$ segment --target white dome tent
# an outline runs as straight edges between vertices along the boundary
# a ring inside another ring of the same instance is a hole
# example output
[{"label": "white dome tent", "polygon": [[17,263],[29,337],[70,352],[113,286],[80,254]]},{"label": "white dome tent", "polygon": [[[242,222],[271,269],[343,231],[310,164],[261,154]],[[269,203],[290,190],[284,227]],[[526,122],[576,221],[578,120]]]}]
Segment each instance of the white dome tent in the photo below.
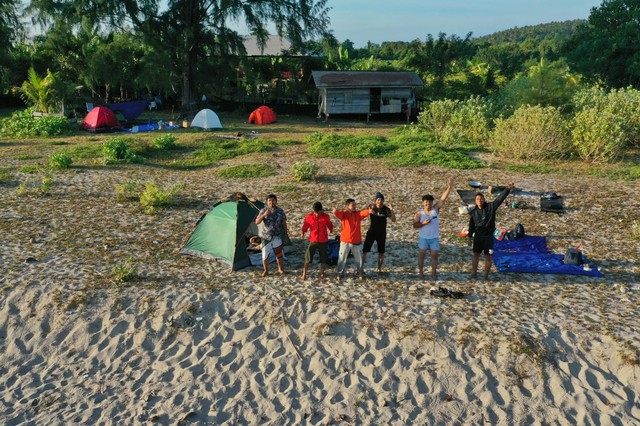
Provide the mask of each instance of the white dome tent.
[{"label": "white dome tent", "polygon": [[193,127],[205,129],[221,129],[223,128],[220,120],[216,113],[210,109],[202,109],[197,113],[192,122],[190,127]]}]

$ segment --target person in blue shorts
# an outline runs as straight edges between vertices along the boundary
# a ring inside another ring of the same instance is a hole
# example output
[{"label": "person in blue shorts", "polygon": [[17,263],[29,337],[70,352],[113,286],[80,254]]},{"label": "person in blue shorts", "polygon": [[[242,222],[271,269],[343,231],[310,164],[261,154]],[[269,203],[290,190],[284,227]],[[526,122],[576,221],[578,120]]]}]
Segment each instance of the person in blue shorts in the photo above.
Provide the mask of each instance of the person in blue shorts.
[{"label": "person in blue shorts", "polygon": [[418,245],[419,249],[418,266],[419,274],[420,278],[424,278],[424,264],[427,251],[430,251],[431,261],[431,278],[435,281],[437,278],[437,267],[440,248],[439,235],[439,214],[440,210],[445,203],[454,185],[452,176],[448,181],[447,187],[438,200],[435,200],[433,196],[428,194],[422,197],[422,208],[416,213],[413,223],[413,227],[418,230]]}]

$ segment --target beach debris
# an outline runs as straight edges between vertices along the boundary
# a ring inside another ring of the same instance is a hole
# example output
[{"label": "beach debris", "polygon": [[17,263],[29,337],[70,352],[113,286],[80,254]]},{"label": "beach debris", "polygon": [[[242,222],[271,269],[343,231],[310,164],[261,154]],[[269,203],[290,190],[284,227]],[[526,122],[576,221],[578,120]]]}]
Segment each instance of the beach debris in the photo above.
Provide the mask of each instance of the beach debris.
[{"label": "beach debris", "polygon": [[300,361],[303,359],[301,354],[291,338],[289,331],[289,325],[285,317],[284,310],[281,311],[281,316],[285,330],[286,336],[294,350],[296,355]]}]

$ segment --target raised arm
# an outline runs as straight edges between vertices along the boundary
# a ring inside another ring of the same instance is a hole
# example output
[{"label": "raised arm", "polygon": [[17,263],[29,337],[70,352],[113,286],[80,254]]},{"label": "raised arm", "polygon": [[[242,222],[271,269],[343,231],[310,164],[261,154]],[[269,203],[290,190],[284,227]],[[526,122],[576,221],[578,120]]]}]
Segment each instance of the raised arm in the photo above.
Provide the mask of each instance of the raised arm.
[{"label": "raised arm", "polygon": [[390,212],[389,216],[389,220],[390,218],[392,222],[396,222],[396,217],[394,209],[391,203],[388,203],[388,207]]},{"label": "raised arm", "polygon": [[507,187],[492,203],[497,207],[501,205],[514,187],[514,183],[510,182],[507,186]]},{"label": "raised arm", "polygon": [[450,177],[447,184],[447,187],[440,197],[438,201],[435,203],[434,208],[439,209],[444,205],[448,197],[454,186],[454,181],[453,177]]}]

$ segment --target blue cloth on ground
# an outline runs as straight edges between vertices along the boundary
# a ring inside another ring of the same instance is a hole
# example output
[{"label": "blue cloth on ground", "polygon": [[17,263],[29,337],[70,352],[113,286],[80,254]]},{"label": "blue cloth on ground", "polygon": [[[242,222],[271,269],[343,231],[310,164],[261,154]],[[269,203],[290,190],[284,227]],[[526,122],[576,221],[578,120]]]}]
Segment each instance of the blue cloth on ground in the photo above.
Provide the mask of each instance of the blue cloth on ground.
[{"label": "blue cloth on ground", "polygon": [[[158,124],[154,124],[145,124],[134,126],[131,128],[122,128],[122,132],[123,131],[131,133],[146,132],[158,130],[159,128]],[[177,129],[180,127],[176,125],[171,126],[167,125],[163,128],[166,130],[172,130]]]},{"label": "blue cloth on ground", "polygon": [[[514,272],[537,273],[583,275],[598,277],[604,276],[595,266],[591,265],[591,270],[585,270],[582,266],[576,265],[568,265],[563,262],[565,254],[554,254],[547,246],[545,237],[541,236],[526,236],[513,240],[496,240],[494,244],[493,261],[497,268],[501,272]],[[591,262],[583,255],[582,261],[586,264]]]}]

